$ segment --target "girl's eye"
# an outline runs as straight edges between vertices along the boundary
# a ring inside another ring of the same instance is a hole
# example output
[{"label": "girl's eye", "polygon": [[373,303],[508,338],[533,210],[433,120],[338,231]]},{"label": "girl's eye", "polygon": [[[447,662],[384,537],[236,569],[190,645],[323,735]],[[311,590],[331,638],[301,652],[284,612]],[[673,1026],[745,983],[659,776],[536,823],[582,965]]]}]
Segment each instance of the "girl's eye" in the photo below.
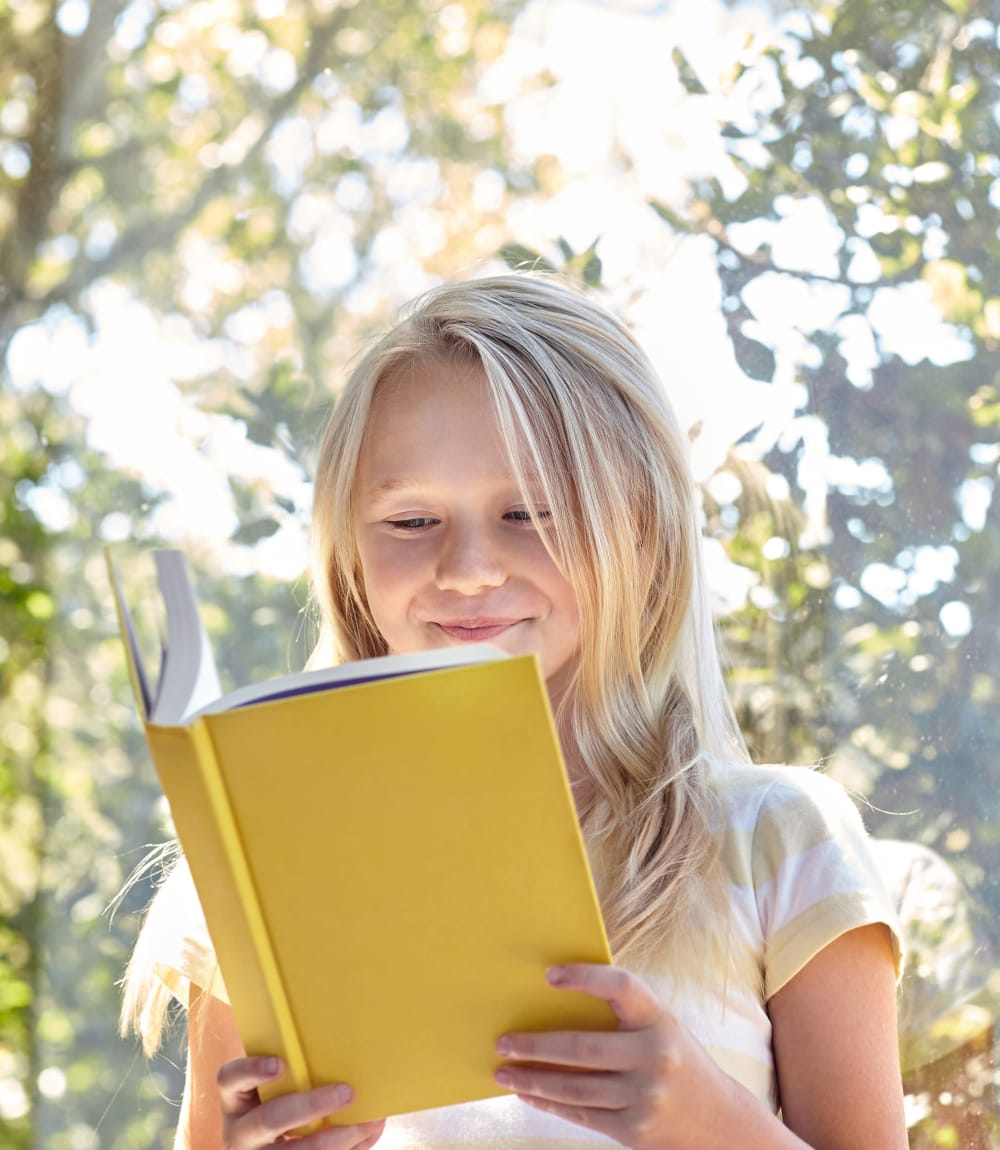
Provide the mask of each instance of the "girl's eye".
[{"label": "girl's eye", "polygon": [[534,521],[543,522],[551,519],[551,513],[545,510],[539,509],[534,516],[526,509],[518,509],[507,513],[505,517],[515,521],[529,523]]},{"label": "girl's eye", "polygon": [[388,520],[388,525],[393,529],[405,532],[408,531],[414,531],[438,522],[434,519],[429,517],[412,517],[395,520]]}]

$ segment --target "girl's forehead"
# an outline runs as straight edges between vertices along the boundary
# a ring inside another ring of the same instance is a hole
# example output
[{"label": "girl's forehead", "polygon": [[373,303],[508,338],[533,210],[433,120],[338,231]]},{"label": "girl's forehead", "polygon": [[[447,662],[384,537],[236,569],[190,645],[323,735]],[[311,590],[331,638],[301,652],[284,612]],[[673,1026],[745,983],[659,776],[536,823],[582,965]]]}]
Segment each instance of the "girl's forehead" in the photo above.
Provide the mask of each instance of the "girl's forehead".
[{"label": "girl's forehead", "polygon": [[463,421],[471,425],[496,423],[496,414],[483,369],[477,365],[460,366],[432,361],[413,363],[384,377],[375,387],[371,400],[365,430],[365,441],[376,441],[385,437],[408,441],[418,432],[453,426]]},{"label": "girl's forehead", "polygon": [[485,375],[480,365],[420,364],[384,378],[374,391],[358,459],[357,478],[365,494],[388,494],[430,479],[459,475],[500,478],[532,487],[539,484],[539,471],[519,436],[510,445],[501,428]]},{"label": "girl's forehead", "polygon": [[392,386],[412,382],[419,384],[430,380],[475,381],[485,380],[485,371],[481,361],[475,353],[431,348],[403,356],[389,363],[380,373],[375,385],[376,393]]}]

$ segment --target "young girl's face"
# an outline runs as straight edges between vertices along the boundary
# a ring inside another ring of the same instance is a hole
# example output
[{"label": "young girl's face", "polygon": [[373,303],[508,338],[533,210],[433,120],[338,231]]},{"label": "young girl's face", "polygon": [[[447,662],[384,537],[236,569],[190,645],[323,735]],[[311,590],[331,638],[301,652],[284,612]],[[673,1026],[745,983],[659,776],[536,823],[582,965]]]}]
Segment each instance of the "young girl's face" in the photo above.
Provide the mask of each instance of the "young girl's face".
[{"label": "young girl's face", "polygon": [[579,650],[579,614],[575,594],[547,551],[540,533],[547,530],[545,507],[538,509],[541,522],[534,522],[517,485],[500,438],[482,369],[474,365],[447,365],[431,361],[384,380],[376,390],[358,466],[355,489],[355,526],[365,592],[372,616],[390,650],[398,653],[487,641],[513,654],[537,653],[551,692],[563,683]]}]

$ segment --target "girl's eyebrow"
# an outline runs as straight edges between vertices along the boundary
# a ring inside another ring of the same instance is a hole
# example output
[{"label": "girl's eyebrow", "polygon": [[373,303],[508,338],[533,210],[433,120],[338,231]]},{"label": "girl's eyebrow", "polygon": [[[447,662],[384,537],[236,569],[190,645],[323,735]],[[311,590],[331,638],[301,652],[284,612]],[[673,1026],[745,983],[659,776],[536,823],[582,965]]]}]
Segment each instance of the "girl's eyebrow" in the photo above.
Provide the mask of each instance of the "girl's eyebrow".
[{"label": "girl's eyebrow", "polygon": [[[364,489],[364,494],[367,498],[376,499],[395,494],[401,491],[427,487],[427,481],[415,476],[404,476],[400,477],[388,477],[377,481]],[[506,473],[500,473],[491,479],[498,485],[511,483],[511,477]],[[529,490],[541,486],[529,480]]]},{"label": "girl's eyebrow", "polygon": [[416,479],[391,477],[382,480],[367,490],[368,497],[377,498],[384,495],[392,494],[403,489],[420,485]]},{"label": "girl's eyebrow", "polygon": [[379,480],[364,488],[361,496],[371,502],[379,502],[402,492],[419,490],[426,487],[426,483],[416,477],[403,476],[399,477],[389,477]]}]

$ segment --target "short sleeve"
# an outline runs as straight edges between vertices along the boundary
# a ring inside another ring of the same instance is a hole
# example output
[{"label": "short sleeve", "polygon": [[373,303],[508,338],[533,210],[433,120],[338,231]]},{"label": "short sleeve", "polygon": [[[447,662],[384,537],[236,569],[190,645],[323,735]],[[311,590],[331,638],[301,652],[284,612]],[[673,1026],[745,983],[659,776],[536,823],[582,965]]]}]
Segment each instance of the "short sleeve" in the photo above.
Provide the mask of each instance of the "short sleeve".
[{"label": "short sleeve", "polygon": [[894,905],[880,874],[872,844],[853,801],[838,783],[822,774],[802,768],[788,768],[763,793],[753,836],[751,857],[754,891],[764,939],[764,999],[770,998],[827,945],[850,930],[866,925],[883,922],[891,931],[897,980],[902,968],[901,936]]},{"label": "short sleeve", "polygon": [[154,897],[137,943],[141,963],[186,1007],[189,1003],[191,984],[226,1002],[229,1000],[187,862],[181,858]]}]

